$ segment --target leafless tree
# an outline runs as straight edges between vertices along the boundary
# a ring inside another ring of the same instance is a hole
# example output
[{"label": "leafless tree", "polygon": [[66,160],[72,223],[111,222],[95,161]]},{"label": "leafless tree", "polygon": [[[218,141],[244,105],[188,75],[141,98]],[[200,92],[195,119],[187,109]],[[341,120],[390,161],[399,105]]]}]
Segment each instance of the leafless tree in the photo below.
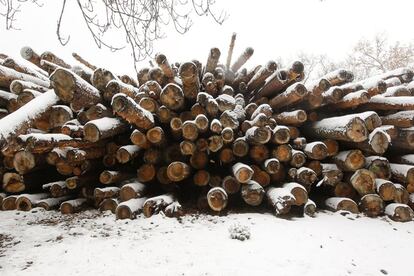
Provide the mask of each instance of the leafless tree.
[{"label": "leafless tree", "polygon": [[356,43],[352,51],[346,60],[346,66],[355,73],[357,79],[363,79],[376,74],[401,67],[414,66],[414,46],[412,43],[404,44],[398,41],[391,42],[386,34],[377,34],[372,40],[362,39]]},{"label": "leafless tree", "polygon": [[[215,0],[103,0],[99,1],[93,0],[75,0],[71,1],[63,0],[62,5],[57,23],[57,35],[58,39],[62,45],[66,45],[70,39],[70,35],[64,35],[61,30],[61,26],[64,22],[64,15],[67,9],[67,6],[71,4],[76,5],[77,10],[80,14],[94,41],[99,48],[104,47],[108,48],[114,51],[121,49],[128,45],[131,49],[135,62],[142,60],[147,57],[152,55],[154,42],[165,37],[164,28],[169,25],[173,25],[176,31],[182,34],[188,31],[193,23],[192,19],[193,15],[202,16],[210,16],[217,24],[222,24],[227,17],[227,14],[223,12],[217,13],[213,10]],[[6,29],[16,29],[15,24],[18,14],[25,4],[35,4],[38,8],[43,4],[38,0],[0,0],[0,15],[4,17],[6,22]],[[113,42],[112,38],[115,30],[118,34],[121,30],[126,39],[126,43]]]}]

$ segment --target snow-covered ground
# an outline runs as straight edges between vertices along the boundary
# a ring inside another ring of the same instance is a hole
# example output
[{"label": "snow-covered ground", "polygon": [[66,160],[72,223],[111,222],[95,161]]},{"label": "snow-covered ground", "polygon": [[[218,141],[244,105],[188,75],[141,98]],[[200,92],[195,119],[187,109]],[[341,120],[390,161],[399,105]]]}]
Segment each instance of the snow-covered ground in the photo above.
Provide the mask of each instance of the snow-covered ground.
[{"label": "snow-covered ground", "polygon": [[[62,216],[56,212],[47,212],[37,209],[31,212],[6,211],[0,213],[0,275],[140,275],[330,275],[400,275],[405,276],[414,275],[413,255],[414,241],[414,223],[396,223],[384,218],[374,219],[347,214],[319,213],[316,218],[295,218],[290,220],[278,218],[270,214],[231,214],[227,216],[195,215],[188,215],[179,220],[157,215],[149,219],[141,218],[134,220],[115,221],[113,214],[89,211],[73,216]],[[231,239],[228,228],[236,223],[250,227],[251,239],[244,241]]]}]

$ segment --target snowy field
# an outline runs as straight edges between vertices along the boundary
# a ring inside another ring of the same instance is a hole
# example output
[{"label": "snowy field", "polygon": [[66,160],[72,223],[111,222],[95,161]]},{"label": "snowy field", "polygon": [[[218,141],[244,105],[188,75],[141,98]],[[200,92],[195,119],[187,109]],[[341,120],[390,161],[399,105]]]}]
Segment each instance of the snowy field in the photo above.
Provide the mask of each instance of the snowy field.
[{"label": "snowy field", "polygon": [[[277,218],[270,214],[232,214],[228,216],[192,215],[186,216],[179,220],[156,215],[149,219],[141,218],[134,220],[115,221],[114,216],[108,213],[101,214],[95,211],[84,212],[78,215],[61,217],[60,213],[43,211],[35,208],[32,212],[5,211],[0,213],[0,275],[207,275],[386,275],[414,275],[413,257],[414,239],[414,223],[396,223],[385,218],[371,219],[348,214],[318,213],[316,218],[296,218],[288,220]],[[251,239],[244,241],[230,239],[228,228],[236,223],[250,227]]]}]

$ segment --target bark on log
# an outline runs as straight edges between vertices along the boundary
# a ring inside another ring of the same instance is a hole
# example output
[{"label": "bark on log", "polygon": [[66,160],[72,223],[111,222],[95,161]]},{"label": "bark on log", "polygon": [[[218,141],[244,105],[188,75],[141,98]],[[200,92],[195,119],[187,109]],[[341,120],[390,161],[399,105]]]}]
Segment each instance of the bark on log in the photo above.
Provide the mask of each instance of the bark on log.
[{"label": "bark on log", "polygon": [[364,121],[355,115],[346,115],[344,116],[327,118],[317,122],[312,123],[303,129],[307,135],[317,138],[321,138],[338,140],[345,141],[360,142],[365,141],[368,137],[368,131],[365,125]]}]

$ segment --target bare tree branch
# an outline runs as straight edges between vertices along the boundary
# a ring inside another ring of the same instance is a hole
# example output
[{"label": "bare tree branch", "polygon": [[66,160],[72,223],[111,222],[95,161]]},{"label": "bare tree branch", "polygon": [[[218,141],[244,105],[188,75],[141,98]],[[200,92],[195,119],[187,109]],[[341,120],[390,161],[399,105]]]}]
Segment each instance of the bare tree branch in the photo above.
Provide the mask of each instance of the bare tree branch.
[{"label": "bare tree branch", "polygon": [[[218,14],[213,11],[214,0],[103,0],[99,1],[89,0],[76,0],[77,9],[96,45],[100,48],[104,47],[114,51],[122,49],[128,44],[130,48],[135,62],[141,61],[147,57],[152,55],[154,42],[165,37],[163,29],[170,25],[180,34],[186,33],[192,26],[192,15],[201,16],[210,16],[217,24],[222,24],[227,17],[227,14],[222,12]],[[14,24],[16,18],[16,14],[21,11],[22,3],[33,3],[39,6],[42,5],[36,0],[0,0],[0,15],[5,18],[6,30],[15,29]],[[66,6],[71,2],[64,0],[57,23],[57,28],[56,32],[58,40],[62,45],[66,45],[69,41],[70,35],[66,37],[62,34],[61,28],[64,23],[64,15],[67,11]],[[120,42],[119,39],[114,39],[114,34],[119,36],[120,30],[125,38],[125,43]]]}]

